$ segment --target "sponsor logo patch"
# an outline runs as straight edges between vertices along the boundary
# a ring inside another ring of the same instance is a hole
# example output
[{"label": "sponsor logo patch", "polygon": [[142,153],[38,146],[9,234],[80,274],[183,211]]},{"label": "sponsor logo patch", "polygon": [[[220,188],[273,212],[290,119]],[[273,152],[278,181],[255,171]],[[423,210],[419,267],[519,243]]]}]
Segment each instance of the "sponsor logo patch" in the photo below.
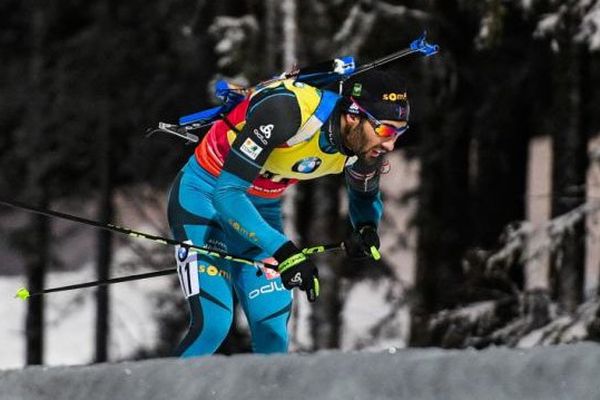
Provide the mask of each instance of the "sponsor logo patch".
[{"label": "sponsor logo patch", "polygon": [[176,250],[178,260],[181,262],[185,262],[188,256],[188,248],[181,246],[177,246],[177,252]]},{"label": "sponsor logo patch", "polygon": [[245,237],[249,240],[255,243],[258,243],[259,241],[258,237],[257,237],[255,232],[252,232],[247,230],[238,222],[232,219],[231,218],[228,222],[233,229],[241,235]]},{"label": "sponsor logo patch", "polygon": [[360,112],[360,111],[356,103],[352,103],[348,109],[348,112],[354,114],[359,114]]},{"label": "sponsor logo patch", "polygon": [[258,138],[263,145],[267,145],[272,133],[273,128],[274,130],[274,126],[273,124],[270,124],[266,125],[262,125],[257,129],[253,129],[253,133],[257,139]]},{"label": "sponsor logo patch", "polygon": [[301,286],[303,282],[303,280],[300,272],[297,272],[291,280],[290,278],[290,282],[299,285],[297,286]]},{"label": "sponsor logo patch", "polygon": [[242,153],[243,153],[247,156],[253,160],[257,160],[256,159],[261,152],[262,152],[263,148],[257,145],[252,139],[248,138],[247,138],[242,145],[240,149]]},{"label": "sponsor logo patch", "polygon": [[231,280],[231,274],[227,271],[221,269],[213,265],[202,265],[202,264],[198,266],[198,273],[202,274],[203,273],[207,274],[207,275],[212,277],[219,276],[224,278],[228,280]]},{"label": "sponsor logo patch", "polygon": [[275,292],[284,291],[286,290],[282,283],[281,283],[277,281],[272,281],[265,285],[260,287],[260,288],[250,291],[248,295],[249,299],[253,299],[263,294],[266,294]]},{"label": "sponsor logo patch", "polygon": [[259,128],[259,129],[265,136],[268,140],[271,136],[272,130],[274,129],[274,125],[273,124],[269,124],[267,125],[261,125]]},{"label": "sponsor logo patch", "polygon": [[295,172],[307,174],[314,172],[322,164],[322,160],[317,157],[309,157],[298,161],[292,166],[292,170]]},{"label": "sponsor logo patch", "polygon": [[392,102],[405,100],[408,98],[407,97],[406,93],[384,93],[382,99],[385,101],[392,101]]}]

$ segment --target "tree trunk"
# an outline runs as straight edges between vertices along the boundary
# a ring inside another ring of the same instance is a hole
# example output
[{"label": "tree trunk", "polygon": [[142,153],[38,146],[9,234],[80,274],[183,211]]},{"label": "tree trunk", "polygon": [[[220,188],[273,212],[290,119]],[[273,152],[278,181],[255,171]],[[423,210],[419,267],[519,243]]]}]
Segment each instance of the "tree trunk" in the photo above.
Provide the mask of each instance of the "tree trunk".
[{"label": "tree trunk", "polygon": [[[571,35],[567,35],[560,52],[557,56],[557,72],[555,84],[559,93],[558,102],[555,106],[557,120],[562,121],[554,132],[553,151],[554,155],[552,217],[559,216],[585,203],[587,164],[588,166],[585,105],[587,93],[586,89],[590,82],[586,44],[572,43]],[[583,299],[585,268],[585,218],[582,218],[573,228],[567,232],[559,246],[555,249],[552,257],[551,278],[553,295],[567,311],[574,312]]]},{"label": "tree trunk", "polygon": [[[340,274],[341,264],[345,258],[339,254],[328,254],[319,257],[317,264],[319,266],[320,296],[317,302],[313,303],[310,322],[314,350],[333,348],[339,347],[340,335],[342,301],[340,297]],[[339,176],[327,176],[316,182],[313,200],[314,208],[310,233],[307,237],[310,245],[330,243],[340,236],[340,227],[342,223],[339,213],[339,199],[340,181]]]},{"label": "tree trunk", "polygon": [[265,45],[264,49],[265,53],[264,67],[268,74],[271,74],[275,72],[278,64],[277,62],[278,46],[279,41],[278,38],[277,22],[280,15],[277,5],[278,0],[267,0],[265,3]]},{"label": "tree trunk", "polygon": [[296,4],[296,0],[284,0],[281,2],[282,20],[282,26],[284,46],[283,47],[283,66],[285,70],[292,68],[297,62],[297,23],[296,12],[297,8]]},{"label": "tree trunk", "polygon": [[[471,90],[468,79],[471,58],[469,50],[472,38],[468,20],[460,11],[456,1],[433,3],[432,14],[444,20],[456,21],[452,25],[436,28],[432,36],[442,39],[440,46],[448,50],[447,64],[428,63],[423,65],[426,70],[424,74],[428,77],[426,89],[434,100],[430,106],[427,121],[421,128],[421,146],[420,153],[421,168],[419,198],[419,207],[416,221],[418,228],[417,268],[415,276],[415,287],[411,311],[411,329],[409,343],[413,346],[425,346],[430,340],[428,329],[430,315],[439,309],[452,307],[459,303],[463,287],[462,258],[471,236],[469,197],[469,154],[470,136],[469,129],[471,116],[468,110]],[[449,105],[464,104],[464,108],[454,108],[449,113],[445,107]]]},{"label": "tree trunk", "polygon": [[[30,4],[32,17],[31,34],[33,42],[30,64],[30,72],[31,98],[28,110],[28,115],[27,133],[31,146],[27,168],[28,168],[27,194],[31,202],[41,208],[47,208],[49,200],[44,185],[45,163],[40,161],[38,152],[43,146],[44,141],[43,136],[44,125],[41,117],[44,113],[43,77],[44,71],[44,56],[43,51],[46,32],[46,18],[45,11],[40,2],[32,0]],[[33,216],[31,225],[27,230],[25,257],[28,285],[28,289],[32,292],[43,290],[45,284],[45,276],[50,252],[49,247],[50,223],[45,216]],[[27,307],[26,326],[26,365],[42,364],[44,359],[44,296],[37,296],[29,299]]]},{"label": "tree trunk", "polygon": [[[114,209],[112,200],[113,192],[111,149],[110,98],[101,99],[104,109],[103,118],[98,135],[98,154],[97,165],[99,177],[99,201],[98,220],[102,222],[111,222],[114,218]],[[96,324],[95,345],[95,362],[104,362],[108,360],[108,346],[110,334],[110,305],[109,286],[100,286],[97,290]],[[112,233],[105,230],[99,230],[97,238],[97,280],[105,280],[109,278],[112,258]]]},{"label": "tree trunk", "polygon": [[[29,246],[26,258],[26,264],[28,288],[31,292],[41,291],[45,286],[45,277],[50,251],[49,252],[50,223],[47,217],[43,216],[34,216],[30,233],[32,246]],[[28,303],[26,319],[26,365],[39,365],[44,363],[44,335],[45,331],[44,296],[36,296],[28,299]],[[41,201],[36,204],[42,208],[47,208],[48,204],[45,197],[46,193],[42,193]]]},{"label": "tree trunk", "polygon": [[[474,182],[473,193],[473,221],[474,245],[489,249],[496,247],[503,232],[509,224],[515,221],[521,221],[525,218],[527,162],[529,139],[534,128],[533,121],[538,110],[547,111],[546,99],[543,95],[548,81],[547,53],[542,43],[530,40],[533,24],[523,16],[517,5],[505,4],[496,16],[498,31],[494,44],[478,53],[476,73],[483,102],[473,113],[477,115],[475,133],[477,158],[471,167]],[[520,288],[525,287],[523,266],[516,263],[510,269],[510,279]],[[515,64],[514,59],[524,60]],[[535,103],[530,100],[537,97]]]},{"label": "tree trunk", "polygon": [[[96,164],[99,187],[99,198],[97,219],[102,222],[112,222],[114,218],[114,208],[112,200],[114,189],[113,175],[112,146],[111,134],[114,128],[112,122],[112,104],[115,100],[112,88],[118,86],[119,82],[114,82],[113,65],[105,65],[99,72],[98,109],[99,118],[97,134],[97,155]],[[108,360],[108,348],[110,333],[110,297],[109,286],[99,286],[96,292],[96,301],[95,353],[94,362],[104,362]],[[112,233],[104,230],[100,230],[97,237],[96,271],[98,280],[109,279],[112,259]],[[115,29],[113,21],[116,14],[115,3],[107,0],[99,9],[100,30],[103,34],[100,38],[99,53],[102,57],[106,57],[110,54],[113,41],[109,40],[111,31]]]}]

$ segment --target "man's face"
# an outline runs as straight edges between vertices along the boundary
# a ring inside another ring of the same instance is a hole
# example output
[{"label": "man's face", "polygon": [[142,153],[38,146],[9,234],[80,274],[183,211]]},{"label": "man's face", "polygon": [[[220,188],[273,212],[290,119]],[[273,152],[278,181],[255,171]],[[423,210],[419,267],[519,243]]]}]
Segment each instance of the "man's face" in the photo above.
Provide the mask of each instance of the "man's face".
[{"label": "man's face", "polygon": [[[375,162],[377,158],[393,150],[397,136],[387,137],[381,137],[375,132],[373,124],[366,118],[360,118],[347,115],[344,138],[346,146],[350,148],[355,154],[369,163]],[[396,128],[402,128],[408,124],[404,121],[382,120],[381,122],[395,127]]]}]

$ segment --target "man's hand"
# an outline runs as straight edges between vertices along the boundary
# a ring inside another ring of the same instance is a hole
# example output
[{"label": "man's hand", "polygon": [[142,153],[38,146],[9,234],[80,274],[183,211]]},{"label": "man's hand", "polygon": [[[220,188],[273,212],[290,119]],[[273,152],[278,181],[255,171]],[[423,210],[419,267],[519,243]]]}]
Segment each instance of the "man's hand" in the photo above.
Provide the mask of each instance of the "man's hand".
[{"label": "man's hand", "polygon": [[381,256],[378,250],[380,246],[380,240],[375,227],[371,225],[365,225],[353,231],[347,239],[343,243],[344,248],[348,256],[352,258],[359,259],[370,257],[376,260],[380,260]]},{"label": "man's hand", "polygon": [[319,287],[318,272],[317,268],[311,260],[289,240],[277,250],[273,257],[278,261],[278,268],[284,287],[291,290],[292,288],[297,287],[306,292],[309,301],[314,302],[319,295]]}]

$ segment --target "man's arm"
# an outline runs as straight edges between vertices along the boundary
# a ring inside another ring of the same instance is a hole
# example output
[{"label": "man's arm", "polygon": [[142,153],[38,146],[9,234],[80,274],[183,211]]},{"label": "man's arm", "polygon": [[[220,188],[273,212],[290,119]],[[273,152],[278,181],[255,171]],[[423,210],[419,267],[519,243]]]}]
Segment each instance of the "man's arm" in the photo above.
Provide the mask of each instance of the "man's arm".
[{"label": "man's arm", "polygon": [[379,160],[373,164],[368,164],[360,160],[345,169],[345,175],[349,200],[349,213],[354,230],[344,241],[344,247],[349,257],[361,259],[367,257],[371,257],[377,260],[381,257],[378,251],[380,244],[377,227],[381,219],[383,208],[379,187],[379,177],[383,160]]},{"label": "man's arm", "polygon": [[301,114],[295,95],[282,87],[263,95],[259,94],[252,100],[249,106],[246,124],[234,141],[217,182],[214,195],[214,206],[228,224],[232,226],[249,241],[262,248],[270,254],[274,254],[281,246],[289,240],[284,234],[271,227],[262,217],[247,197],[246,193],[252,182],[256,178],[273,149],[284,143],[298,131],[301,121]]},{"label": "man's arm", "polygon": [[382,157],[373,164],[368,164],[360,159],[345,169],[345,177],[349,201],[349,209],[350,219],[354,228],[359,229],[363,226],[370,225],[376,228],[381,220],[383,209],[383,204],[379,188],[380,171],[383,161]]}]

